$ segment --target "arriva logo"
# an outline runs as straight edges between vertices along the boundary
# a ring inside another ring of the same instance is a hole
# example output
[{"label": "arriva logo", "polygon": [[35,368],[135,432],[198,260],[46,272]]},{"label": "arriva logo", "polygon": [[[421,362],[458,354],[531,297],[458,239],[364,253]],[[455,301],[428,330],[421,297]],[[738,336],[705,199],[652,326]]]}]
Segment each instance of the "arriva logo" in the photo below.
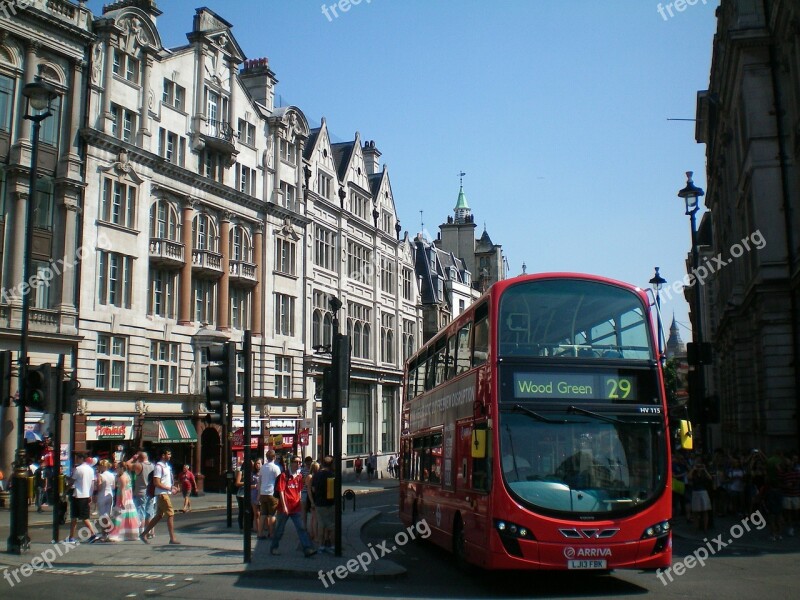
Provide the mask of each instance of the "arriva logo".
[{"label": "arriva logo", "polygon": [[594,547],[580,548],[566,547],[563,552],[566,558],[570,559],[575,558],[587,558],[610,557],[612,556],[612,552],[610,548],[592,548]]}]

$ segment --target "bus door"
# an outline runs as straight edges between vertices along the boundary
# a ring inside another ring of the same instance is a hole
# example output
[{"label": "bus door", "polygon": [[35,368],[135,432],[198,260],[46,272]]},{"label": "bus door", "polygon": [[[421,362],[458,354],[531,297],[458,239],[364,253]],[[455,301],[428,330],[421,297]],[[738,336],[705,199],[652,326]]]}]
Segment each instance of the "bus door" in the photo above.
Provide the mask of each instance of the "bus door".
[{"label": "bus door", "polygon": [[490,460],[490,432],[485,421],[475,423],[471,419],[457,422],[456,459],[457,470],[456,479],[456,493],[461,502],[461,516],[463,523],[468,556],[478,549],[486,549],[488,542],[489,492],[491,477],[489,468]]}]

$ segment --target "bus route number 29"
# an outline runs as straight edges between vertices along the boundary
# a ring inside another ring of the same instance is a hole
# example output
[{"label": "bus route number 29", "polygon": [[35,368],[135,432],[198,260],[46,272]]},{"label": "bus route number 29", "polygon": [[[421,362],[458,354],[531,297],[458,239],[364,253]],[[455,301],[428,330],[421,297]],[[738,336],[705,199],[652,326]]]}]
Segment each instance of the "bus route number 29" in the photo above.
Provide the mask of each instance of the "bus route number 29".
[{"label": "bus route number 29", "polygon": [[636,400],[636,387],[635,382],[632,378],[622,377],[608,377],[605,382],[607,395],[606,398],[610,400]]}]

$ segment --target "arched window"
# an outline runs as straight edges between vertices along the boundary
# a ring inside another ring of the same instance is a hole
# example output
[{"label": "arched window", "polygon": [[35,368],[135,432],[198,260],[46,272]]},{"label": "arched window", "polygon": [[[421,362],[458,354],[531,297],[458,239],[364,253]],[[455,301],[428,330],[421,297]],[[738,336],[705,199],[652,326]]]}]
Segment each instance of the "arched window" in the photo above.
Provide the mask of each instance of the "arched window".
[{"label": "arched window", "polygon": [[252,243],[248,231],[243,227],[238,225],[232,228],[229,244],[229,252],[231,260],[247,262],[252,262]]},{"label": "arched window", "polygon": [[172,241],[180,241],[180,225],[178,213],[173,204],[163,199],[158,199],[151,205],[150,216],[150,238],[164,239]]},{"label": "arched window", "polygon": [[193,220],[193,241],[195,250],[203,250],[215,252],[217,247],[217,230],[213,219],[207,213],[200,213]]},{"label": "arched window", "polygon": [[332,316],[330,312],[326,312],[323,318],[323,323],[322,340],[323,345],[328,345],[332,344],[333,332],[333,325]]},{"label": "arched window", "polygon": [[322,316],[320,310],[314,310],[312,317],[312,347],[323,345],[322,340]]},{"label": "arched window", "polygon": [[358,357],[362,357],[362,325],[360,322],[356,322],[353,326],[353,330],[351,338],[353,343],[353,356]]},{"label": "arched window", "polygon": [[362,330],[362,353],[363,358],[368,359],[370,358],[370,325],[365,323]]}]

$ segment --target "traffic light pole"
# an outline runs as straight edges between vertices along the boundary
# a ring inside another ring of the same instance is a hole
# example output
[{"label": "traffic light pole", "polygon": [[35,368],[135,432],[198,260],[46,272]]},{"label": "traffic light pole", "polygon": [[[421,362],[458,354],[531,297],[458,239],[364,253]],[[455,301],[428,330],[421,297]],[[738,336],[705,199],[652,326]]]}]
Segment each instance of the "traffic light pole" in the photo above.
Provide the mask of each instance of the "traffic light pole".
[{"label": "traffic light pole", "polygon": [[243,412],[244,416],[244,468],[245,501],[243,505],[249,509],[245,512],[244,526],[243,563],[251,563],[251,534],[252,528],[249,524],[249,515],[253,512],[249,501],[251,497],[251,421],[252,349],[252,334],[250,330],[245,330],[244,335],[243,348],[244,360]]},{"label": "traffic light pole", "polygon": [[[17,446],[14,469],[11,505],[10,532],[7,544],[7,552],[21,555],[29,550],[27,493],[27,467],[24,431],[25,425],[25,402],[27,391],[28,336],[29,322],[30,292],[22,294],[19,364]],[[25,285],[29,280],[34,220],[33,200],[36,192],[38,161],[38,145],[41,122],[53,113],[48,110],[37,115],[27,115],[23,117],[32,121],[32,140],[28,198],[26,204],[26,221],[23,262],[22,284]]]},{"label": "traffic light pole", "polygon": [[55,410],[53,415],[52,436],[52,446],[53,463],[48,484],[51,496],[48,500],[52,508],[52,540],[56,543],[59,539],[59,528],[61,516],[60,511],[60,485],[61,479],[60,475],[61,467],[60,457],[61,441],[61,425],[65,394],[63,381],[64,375],[64,357],[62,353],[59,358],[56,370],[56,397]]}]

